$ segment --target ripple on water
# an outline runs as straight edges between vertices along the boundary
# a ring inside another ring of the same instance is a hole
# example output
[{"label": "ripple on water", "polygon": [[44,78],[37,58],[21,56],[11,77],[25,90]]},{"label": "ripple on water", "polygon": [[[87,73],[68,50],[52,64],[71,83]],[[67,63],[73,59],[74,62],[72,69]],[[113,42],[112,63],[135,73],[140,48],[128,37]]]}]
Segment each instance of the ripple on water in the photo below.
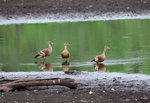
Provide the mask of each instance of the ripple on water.
[{"label": "ripple on water", "polygon": [[[145,59],[149,59],[147,58],[143,58],[137,57],[139,58],[134,58],[124,59],[120,59],[106,60],[103,62],[102,63],[106,65],[112,65],[127,64],[142,63],[143,63]],[[96,64],[93,62],[88,62],[90,61],[86,62],[70,62],[70,67],[90,67],[91,66],[92,68],[93,64]],[[22,63],[19,65],[24,66],[32,66],[37,64],[34,63]],[[53,67],[62,67],[62,63],[58,63],[60,62],[56,63],[51,63]],[[0,63],[0,65],[6,65],[1,63]]]}]

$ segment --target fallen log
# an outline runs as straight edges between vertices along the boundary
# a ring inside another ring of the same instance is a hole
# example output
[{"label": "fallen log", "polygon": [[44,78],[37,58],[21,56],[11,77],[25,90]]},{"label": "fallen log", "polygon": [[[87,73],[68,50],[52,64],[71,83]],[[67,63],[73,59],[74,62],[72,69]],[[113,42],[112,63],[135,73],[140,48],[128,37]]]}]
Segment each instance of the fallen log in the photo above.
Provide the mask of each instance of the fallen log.
[{"label": "fallen log", "polygon": [[75,83],[74,80],[75,79],[67,78],[62,78],[64,79],[58,78],[54,78],[50,79],[26,79],[16,80],[11,82],[5,83],[0,85],[0,91],[5,92],[13,91],[17,89],[29,87],[34,86],[45,86],[58,85],[65,86],[71,89],[73,89],[78,88],[76,87],[80,84],[79,83]]}]

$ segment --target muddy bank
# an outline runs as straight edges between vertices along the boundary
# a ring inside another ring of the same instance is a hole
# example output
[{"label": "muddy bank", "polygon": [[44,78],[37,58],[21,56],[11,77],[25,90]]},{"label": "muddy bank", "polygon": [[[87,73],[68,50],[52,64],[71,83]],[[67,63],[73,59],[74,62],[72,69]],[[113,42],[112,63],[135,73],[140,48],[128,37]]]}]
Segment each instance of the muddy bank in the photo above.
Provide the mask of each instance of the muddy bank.
[{"label": "muddy bank", "polygon": [[137,91],[135,92],[134,90],[124,91],[118,90],[112,91],[110,87],[103,88],[103,86],[100,86],[102,87],[92,89],[93,93],[93,94],[90,95],[89,92],[91,89],[89,88],[82,89],[78,90],[68,90],[64,89],[58,90],[54,92],[54,91],[51,92],[47,90],[43,91],[25,91],[9,93],[0,93],[0,98],[2,103],[149,103],[150,99],[150,93],[149,95],[148,91],[140,92],[142,91]]},{"label": "muddy bank", "polygon": [[57,0],[59,1],[53,0],[31,0],[33,1],[27,0],[1,0],[0,3],[0,15],[3,16],[10,17],[13,15],[25,16],[26,15],[43,15],[47,14],[66,13],[89,13],[94,12],[98,14],[101,14],[109,12],[127,12],[138,13],[143,12],[146,10],[150,10],[150,1],[148,0]]},{"label": "muddy bank", "polygon": [[[5,80],[9,80],[26,79],[41,79],[58,78],[70,78],[75,80],[75,82],[85,84],[79,87],[87,87],[91,88],[92,87],[96,87],[100,85],[104,85],[111,86],[118,85],[123,86],[122,90],[123,89],[134,89],[139,91],[141,89],[142,92],[144,86],[144,90],[150,90],[150,77],[149,75],[137,74],[133,74],[117,73],[113,73],[95,72],[1,72],[0,75],[0,79],[1,81]],[[117,88],[119,86],[115,87]],[[129,87],[131,88],[128,88]]]},{"label": "muddy bank", "polygon": [[91,0],[63,0],[56,1],[54,0],[32,0],[32,2],[28,0],[1,0],[0,3],[0,25],[18,23],[16,24],[23,23],[41,23],[54,22],[83,21],[100,20],[129,19],[137,19],[141,18],[143,19],[148,18],[149,20],[150,16],[150,1],[148,0]]},{"label": "muddy bank", "polygon": [[11,18],[7,18],[3,17],[0,16],[0,25],[14,24],[31,23],[41,23],[58,22],[72,22],[89,21],[93,21],[106,20],[110,20],[127,19],[150,19],[150,11],[147,11],[147,13],[134,14],[132,13],[113,13],[99,14],[98,15],[94,13],[76,13],[64,14],[60,13],[56,14],[49,14],[42,16],[44,15],[40,16],[12,16]]},{"label": "muddy bank", "polygon": [[[2,102],[4,103],[15,102],[22,103],[26,102],[35,103],[40,103],[40,102],[44,103],[48,103],[48,101],[50,101],[54,103],[122,103],[127,102],[131,103],[135,102],[140,103],[148,103],[150,100],[150,76],[148,75],[134,74],[114,73],[90,72],[92,73],[86,72],[79,73],[81,72],[69,73],[67,74],[63,72],[18,72],[20,73],[10,72],[12,73],[1,72],[0,76],[1,80],[14,80],[20,78],[18,79],[40,78],[38,79],[45,78],[58,78],[56,77],[63,78],[72,78],[76,80],[74,81],[80,83],[85,84],[80,86],[76,89],[70,89],[66,87],[61,86],[37,87],[32,87],[28,88],[28,91],[16,91],[12,93],[0,93],[0,97]],[[89,92],[91,89],[92,93],[90,95]]]}]

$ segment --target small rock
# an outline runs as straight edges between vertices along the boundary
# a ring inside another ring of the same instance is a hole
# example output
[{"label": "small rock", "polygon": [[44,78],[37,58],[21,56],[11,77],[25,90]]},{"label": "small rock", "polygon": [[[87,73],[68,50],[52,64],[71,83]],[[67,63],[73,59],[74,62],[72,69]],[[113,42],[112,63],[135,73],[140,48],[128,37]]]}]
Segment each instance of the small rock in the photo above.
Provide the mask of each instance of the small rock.
[{"label": "small rock", "polygon": [[93,6],[94,5],[89,5],[89,8],[92,8]]},{"label": "small rock", "polygon": [[115,91],[115,89],[113,88],[110,89],[113,91]]},{"label": "small rock", "polygon": [[37,92],[39,90],[34,90],[34,92]]},{"label": "small rock", "polygon": [[131,100],[127,98],[122,101],[125,101],[127,102]]},{"label": "small rock", "polygon": [[103,93],[106,93],[104,90]]},{"label": "small rock", "polygon": [[89,101],[84,100],[80,100],[81,103],[87,103]]},{"label": "small rock", "polygon": [[125,8],[128,10],[131,8],[129,7]]},{"label": "small rock", "polygon": [[16,101],[14,101],[14,103],[19,103]]}]

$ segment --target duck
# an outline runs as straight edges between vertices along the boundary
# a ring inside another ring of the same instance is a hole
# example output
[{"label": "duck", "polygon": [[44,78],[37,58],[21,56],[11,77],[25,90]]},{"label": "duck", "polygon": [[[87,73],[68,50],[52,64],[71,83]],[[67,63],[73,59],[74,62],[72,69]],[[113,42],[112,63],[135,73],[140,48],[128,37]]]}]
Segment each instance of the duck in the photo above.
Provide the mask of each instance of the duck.
[{"label": "duck", "polygon": [[43,62],[47,61],[46,60],[46,57],[51,55],[52,51],[52,47],[53,43],[50,41],[48,41],[48,48],[46,49],[44,49],[37,53],[37,55],[33,58],[37,59],[35,58],[43,58]]},{"label": "duck", "polygon": [[96,56],[91,62],[96,62],[98,65],[99,62],[103,62],[106,58],[105,52],[107,52],[105,51],[111,49],[107,46],[104,46],[104,49],[101,55]]},{"label": "duck", "polygon": [[67,46],[71,44],[67,43],[64,43],[64,49],[61,53],[62,58],[65,59],[69,58],[70,57],[70,53],[67,49]]}]

